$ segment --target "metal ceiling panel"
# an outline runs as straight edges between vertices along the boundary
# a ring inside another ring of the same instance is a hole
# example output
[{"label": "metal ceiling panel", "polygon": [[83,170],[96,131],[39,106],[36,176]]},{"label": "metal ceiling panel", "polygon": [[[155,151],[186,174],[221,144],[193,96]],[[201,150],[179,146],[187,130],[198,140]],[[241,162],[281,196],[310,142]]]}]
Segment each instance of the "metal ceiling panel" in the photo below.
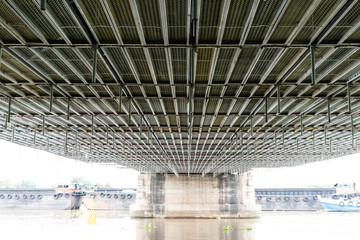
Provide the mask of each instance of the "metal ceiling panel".
[{"label": "metal ceiling panel", "polygon": [[197,52],[197,60],[196,71],[196,75],[195,79],[196,83],[207,83],[208,81],[211,64],[211,61],[214,53],[214,49],[210,48],[199,48]]},{"label": "metal ceiling panel", "polygon": [[176,83],[186,83],[188,74],[187,73],[187,50],[184,48],[172,48],[171,50],[173,74],[175,84]]},{"label": "metal ceiling panel", "polygon": [[168,26],[169,42],[172,44],[182,44],[186,43],[187,37],[187,29],[186,24],[188,16],[187,9],[188,1],[186,0],[168,0],[170,1],[166,1],[166,7],[167,7],[166,11],[168,22]]},{"label": "metal ceiling panel", "polygon": [[169,77],[165,53],[164,49],[156,48],[152,48],[154,49],[149,49],[150,54],[152,59],[152,61],[151,61],[154,67],[155,75],[158,83],[166,84],[170,84]]},{"label": "metal ceiling panel", "polygon": [[258,49],[254,48],[244,48],[246,49],[242,49],[240,55],[236,64],[232,76],[231,74],[230,82],[241,82],[246,74],[253,61]]},{"label": "metal ceiling panel", "polygon": [[18,12],[18,14],[24,17],[29,19],[33,24],[34,22],[34,26],[29,26],[31,27],[38,28],[47,40],[54,43],[63,42],[63,40],[60,35],[47,19],[45,18],[40,9],[33,1],[15,1],[12,3],[12,7]]},{"label": "metal ceiling panel", "polygon": [[136,0],[136,2],[141,21],[146,42],[149,43],[157,44],[161,44],[163,43],[163,39],[161,27],[160,11],[158,3],[158,0],[149,0],[145,1],[141,0]]},{"label": "metal ceiling panel", "polygon": [[221,17],[220,14],[221,10],[221,6],[224,1],[222,0],[205,0],[201,1],[200,11],[199,26],[199,43],[216,43],[218,28],[219,22]]},{"label": "metal ceiling panel", "polygon": [[265,36],[267,32],[271,26],[272,22],[276,15],[276,13],[283,1],[284,0],[273,0],[271,1],[260,1],[254,20],[252,25],[250,29],[248,38],[246,39],[246,43],[262,43]]},{"label": "metal ceiling panel", "polygon": [[347,43],[359,43],[360,35],[360,29],[358,28],[354,33],[347,38],[348,39],[344,41]]},{"label": "metal ceiling panel", "polygon": [[18,43],[18,40],[10,33],[4,28],[3,29],[0,25],[0,40],[5,43],[11,44],[12,43]]},{"label": "metal ceiling panel", "polygon": [[247,17],[251,10],[251,1],[233,0],[230,5],[229,11],[226,24],[225,27],[223,41],[224,44],[238,44],[240,41],[241,36],[243,32],[246,21],[246,17]]},{"label": "metal ceiling panel", "polygon": [[264,74],[274,61],[277,54],[282,50],[275,48],[267,48],[262,51],[260,58],[257,62],[253,71],[252,71],[248,81],[250,83],[259,83],[261,79]]},{"label": "metal ceiling panel", "polygon": [[355,25],[359,23],[360,18],[359,17],[360,7],[360,3],[357,1],[354,6],[350,9],[349,13],[346,14],[334,28],[326,37],[323,41],[323,43],[327,43],[329,44],[334,43],[338,43],[340,40],[345,34],[345,33]]},{"label": "metal ceiling panel", "polygon": [[305,13],[309,8],[314,1],[312,0],[305,0],[301,1],[291,1],[274,32],[269,40],[269,43],[285,43],[291,34],[298,25],[302,18],[304,17]]},{"label": "metal ceiling panel", "polygon": [[310,18],[301,29],[298,35],[294,40],[294,43],[304,43],[308,44],[316,31],[323,27],[324,23],[329,15],[333,12],[332,9],[337,7],[340,1],[336,0],[325,0],[327,1],[322,1],[314,11]]},{"label": "metal ceiling panel", "polygon": [[235,49],[233,48],[222,48],[224,49],[220,49],[220,51],[218,59],[216,63],[216,66],[213,79],[212,82],[215,83],[224,83],[226,80],[227,74],[231,65],[232,59],[235,52]]},{"label": "metal ceiling panel", "polygon": [[207,87],[203,86],[197,86],[194,91],[194,97],[203,98],[205,97],[205,95]]},{"label": "metal ceiling panel", "polygon": [[111,27],[110,23],[107,18],[104,10],[99,0],[78,0],[77,3],[81,8],[81,11],[89,24],[90,25],[92,30],[101,43],[117,43],[116,38],[114,33],[111,29]]},{"label": "metal ceiling panel", "polygon": [[76,21],[70,13],[66,5],[65,1],[52,0],[48,0],[47,2],[47,6],[48,10],[46,11],[49,11],[49,7],[55,16],[54,17],[59,24],[59,26],[65,33],[68,37],[72,43],[77,44],[83,43],[87,43],[87,42],[86,38],[82,31],[80,26],[77,25]]},{"label": "metal ceiling panel", "polygon": [[140,41],[136,27],[135,20],[134,20],[130,4],[128,0],[124,0],[120,1],[116,0],[107,0],[110,10],[111,8],[112,15],[115,20],[117,28],[119,32],[123,42],[127,44],[131,44],[140,43]]},{"label": "metal ceiling panel", "polygon": [[[345,76],[341,74],[345,68],[346,71],[347,67],[354,65],[355,64],[356,66],[360,57],[360,51],[358,50],[352,55],[348,58],[342,61],[341,62],[337,67],[325,76],[324,75],[323,80],[324,82],[328,81],[332,81],[335,79],[337,79],[337,81],[345,81],[356,72],[357,72],[356,68],[352,68],[354,69],[349,72],[348,70],[345,75]],[[339,75],[342,78],[338,79]]]},{"label": "metal ceiling panel", "polygon": [[40,40],[32,31],[20,18],[20,17],[15,14],[14,13],[6,2],[3,0],[4,1],[0,1],[0,15],[6,22],[6,23],[20,33],[23,38],[28,42],[40,42]]}]

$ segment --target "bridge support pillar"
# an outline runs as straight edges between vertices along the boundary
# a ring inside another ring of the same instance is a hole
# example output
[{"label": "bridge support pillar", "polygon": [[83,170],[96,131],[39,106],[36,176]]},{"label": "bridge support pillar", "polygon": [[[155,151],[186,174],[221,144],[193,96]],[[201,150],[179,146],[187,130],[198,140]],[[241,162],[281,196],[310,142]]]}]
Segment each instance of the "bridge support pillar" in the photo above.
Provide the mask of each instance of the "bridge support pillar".
[{"label": "bridge support pillar", "polygon": [[139,174],[136,203],[130,207],[130,213],[131,217],[147,218],[252,218],[260,216],[260,205],[255,205],[255,193],[250,172],[237,175],[220,176],[214,177],[207,175],[203,177],[200,175],[192,175],[180,174],[178,178],[172,174]]}]

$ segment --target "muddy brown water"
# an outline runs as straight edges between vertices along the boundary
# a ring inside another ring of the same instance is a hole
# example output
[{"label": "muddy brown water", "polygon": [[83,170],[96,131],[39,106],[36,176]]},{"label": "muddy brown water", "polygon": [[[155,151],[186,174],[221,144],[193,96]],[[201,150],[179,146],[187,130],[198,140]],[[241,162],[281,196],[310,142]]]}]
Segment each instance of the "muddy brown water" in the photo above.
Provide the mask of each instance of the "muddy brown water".
[{"label": "muddy brown water", "polygon": [[[263,212],[261,218],[257,219],[130,219],[127,211],[97,211],[96,225],[86,225],[86,214],[81,214],[77,211],[17,211],[0,211],[0,239],[7,239],[125,239],[178,240],[222,239],[257,240],[280,240],[297,239],[301,240],[324,239],[329,240],[360,239],[360,213],[318,212]],[[231,225],[232,231],[223,231],[222,227]],[[143,227],[151,222],[152,228],[147,230]]]}]

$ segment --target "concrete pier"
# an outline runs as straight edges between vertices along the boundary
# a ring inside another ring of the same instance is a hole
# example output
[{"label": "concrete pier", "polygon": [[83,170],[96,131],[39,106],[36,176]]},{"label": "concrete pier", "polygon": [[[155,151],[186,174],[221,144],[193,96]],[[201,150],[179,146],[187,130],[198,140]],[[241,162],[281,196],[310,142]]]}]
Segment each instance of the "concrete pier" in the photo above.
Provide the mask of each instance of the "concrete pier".
[{"label": "concrete pier", "polygon": [[253,186],[251,173],[244,173],[239,175],[232,175],[212,177],[212,176],[191,175],[181,174],[177,177],[172,174],[140,174],[138,181],[137,196],[136,203],[130,206],[130,213],[132,217],[155,218],[252,218],[260,216],[260,205],[255,205],[255,194]]}]

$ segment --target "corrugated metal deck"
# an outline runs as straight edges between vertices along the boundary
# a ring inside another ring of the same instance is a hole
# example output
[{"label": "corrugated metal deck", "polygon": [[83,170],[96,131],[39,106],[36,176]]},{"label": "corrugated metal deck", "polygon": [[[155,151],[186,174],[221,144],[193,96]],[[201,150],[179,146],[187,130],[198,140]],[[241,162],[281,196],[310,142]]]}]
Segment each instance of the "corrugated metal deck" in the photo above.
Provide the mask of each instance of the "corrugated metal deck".
[{"label": "corrugated metal deck", "polygon": [[356,0],[175,0],[46,0],[0,0],[0,38],[1,48],[0,85],[0,138],[87,162],[115,163],[146,172],[200,173],[230,173],[247,171],[251,168],[293,166],[355,153],[359,149],[360,100],[360,2]]}]

